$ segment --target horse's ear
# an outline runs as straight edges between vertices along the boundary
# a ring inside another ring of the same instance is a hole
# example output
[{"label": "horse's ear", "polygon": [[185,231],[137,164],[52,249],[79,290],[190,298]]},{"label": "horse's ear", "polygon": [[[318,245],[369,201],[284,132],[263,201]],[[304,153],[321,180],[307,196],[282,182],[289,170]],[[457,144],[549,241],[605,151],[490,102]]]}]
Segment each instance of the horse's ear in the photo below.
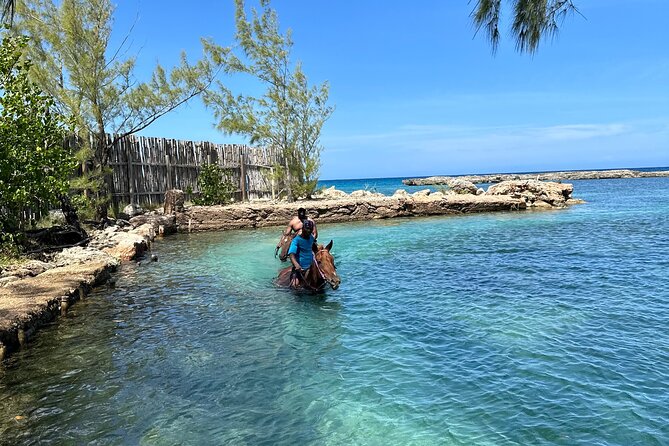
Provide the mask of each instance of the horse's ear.
[{"label": "horse's ear", "polygon": [[330,251],[333,245],[333,240],[332,240],[326,245],[325,249],[329,251]]},{"label": "horse's ear", "polygon": [[318,251],[318,246],[316,242],[315,241],[312,245],[312,251],[315,253],[319,252]]}]

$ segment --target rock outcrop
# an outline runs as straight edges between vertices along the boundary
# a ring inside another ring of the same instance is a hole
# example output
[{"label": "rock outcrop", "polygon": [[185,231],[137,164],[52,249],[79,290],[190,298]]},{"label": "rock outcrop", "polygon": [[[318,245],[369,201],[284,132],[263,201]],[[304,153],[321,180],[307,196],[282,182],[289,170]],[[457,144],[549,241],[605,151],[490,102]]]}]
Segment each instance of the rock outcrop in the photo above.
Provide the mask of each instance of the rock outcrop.
[{"label": "rock outcrop", "polygon": [[166,215],[172,214],[176,212],[183,212],[185,200],[185,195],[183,191],[176,189],[172,189],[167,191],[166,190],[163,212]]},{"label": "rock outcrop", "polygon": [[88,246],[68,248],[50,256],[45,262],[34,260],[24,264],[3,269],[0,275],[0,361],[26,343],[39,327],[49,322],[65,311],[69,305],[82,298],[94,287],[105,283],[121,262],[136,259],[147,250],[157,234],[176,232],[176,219],[174,215],[166,216],[154,213],[136,217],[130,220],[131,224],[112,226],[102,230],[93,232]]},{"label": "rock outcrop", "polygon": [[521,181],[515,180],[513,181],[506,181],[490,186],[487,191],[486,195],[508,196],[521,199],[526,203],[527,207],[565,207],[573,192],[573,185],[567,184],[529,180]]},{"label": "rock outcrop", "polygon": [[277,204],[257,203],[246,203],[223,206],[194,206],[186,207],[183,213],[177,213],[178,230],[187,232],[249,228],[273,226],[282,226],[295,215],[299,207],[305,207],[317,222],[345,222],[349,221],[403,217],[469,213],[475,212],[505,211],[526,209],[526,202],[519,197],[464,194],[460,195],[454,194],[432,193],[421,191],[411,195],[403,191],[398,191],[392,196],[365,195],[357,197],[352,194],[343,199],[316,200]]},{"label": "rock outcrop", "polygon": [[568,171],[525,174],[504,174],[476,175],[452,177],[444,176],[435,176],[423,178],[414,178],[402,180],[404,184],[416,186],[427,185],[448,185],[448,182],[454,179],[458,179],[471,182],[475,184],[490,183],[498,183],[503,181],[522,180],[556,181],[569,180],[602,179],[631,178],[669,177],[669,171],[641,171],[625,169],[619,169],[617,170],[589,171]]},{"label": "rock outcrop", "polygon": [[476,195],[478,189],[475,184],[470,181],[458,178],[450,178],[446,183],[450,190],[451,190],[457,194],[472,194]]}]

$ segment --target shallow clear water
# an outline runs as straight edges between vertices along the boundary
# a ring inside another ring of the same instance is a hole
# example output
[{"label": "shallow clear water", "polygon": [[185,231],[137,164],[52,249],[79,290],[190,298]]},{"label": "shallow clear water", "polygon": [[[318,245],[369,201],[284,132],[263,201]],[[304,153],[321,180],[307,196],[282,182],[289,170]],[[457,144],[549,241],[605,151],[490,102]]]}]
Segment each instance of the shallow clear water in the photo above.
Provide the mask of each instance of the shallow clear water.
[{"label": "shallow clear water", "polygon": [[0,444],[292,444],[494,445],[517,444],[652,445],[669,444],[669,293],[666,288],[669,265],[669,179],[575,181],[575,195],[589,202],[563,211],[508,213],[379,221],[319,226],[321,242],[332,240],[342,287],[322,298],[296,295],[273,288],[272,279],[281,264],[272,256],[279,229],[174,236],[153,245],[160,262],[126,266],[119,272],[116,290],[100,290],[72,308],[70,315],[39,334],[29,349],[12,357],[0,376]]}]

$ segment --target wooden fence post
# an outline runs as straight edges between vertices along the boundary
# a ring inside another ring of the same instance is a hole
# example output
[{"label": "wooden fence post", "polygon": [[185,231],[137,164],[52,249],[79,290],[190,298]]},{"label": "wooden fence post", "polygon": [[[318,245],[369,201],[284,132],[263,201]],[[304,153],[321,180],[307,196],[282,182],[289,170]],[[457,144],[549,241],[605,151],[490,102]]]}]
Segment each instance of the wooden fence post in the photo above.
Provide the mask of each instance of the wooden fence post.
[{"label": "wooden fence post", "polygon": [[170,155],[166,153],[165,155],[166,173],[167,180],[166,181],[166,190],[169,190],[173,188],[171,165],[170,164]]},{"label": "wooden fence post", "polygon": [[271,192],[272,200],[275,200],[276,198],[275,187],[275,183],[274,168],[272,167],[270,167],[270,176]]},{"label": "wooden fence post", "polygon": [[248,195],[246,189],[246,172],[245,165],[244,154],[242,146],[240,146],[239,149],[240,174],[241,192],[241,197],[242,201],[247,201]]},{"label": "wooden fence post", "polygon": [[132,140],[128,140],[126,144],[124,144],[126,154],[127,166],[127,175],[129,203],[132,204],[139,204],[138,201],[140,200],[136,200],[134,196],[134,171],[132,151]]}]

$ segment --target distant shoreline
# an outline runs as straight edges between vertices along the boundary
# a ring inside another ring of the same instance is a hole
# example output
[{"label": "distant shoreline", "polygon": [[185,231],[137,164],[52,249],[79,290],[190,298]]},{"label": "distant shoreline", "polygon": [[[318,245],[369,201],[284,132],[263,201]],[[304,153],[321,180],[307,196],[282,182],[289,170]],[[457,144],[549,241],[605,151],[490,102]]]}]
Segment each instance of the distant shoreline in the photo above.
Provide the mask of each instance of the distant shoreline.
[{"label": "distant shoreline", "polygon": [[423,178],[410,178],[402,180],[403,184],[411,186],[436,185],[446,184],[451,179],[456,178],[460,180],[470,181],[475,184],[486,183],[498,183],[503,181],[516,180],[533,180],[550,181],[573,180],[610,179],[635,178],[669,177],[669,170],[661,171],[645,171],[626,169],[617,169],[615,170],[573,171],[564,171],[524,174],[497,174],[454,176],[434,176]]}]

